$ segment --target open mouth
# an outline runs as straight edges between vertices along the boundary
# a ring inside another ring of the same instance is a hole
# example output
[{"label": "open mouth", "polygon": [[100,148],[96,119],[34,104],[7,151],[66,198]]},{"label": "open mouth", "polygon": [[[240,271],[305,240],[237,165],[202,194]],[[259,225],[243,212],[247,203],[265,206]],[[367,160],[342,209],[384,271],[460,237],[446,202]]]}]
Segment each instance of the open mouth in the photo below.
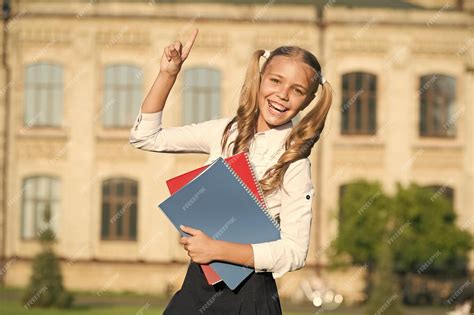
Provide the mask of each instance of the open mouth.
[{"label": "open mouth", "polygon": [[274,111],[278,113],[282,113],[287,111],[289,109],[279,104],[271,102],[272,101],[267,100],[269,107]]}]

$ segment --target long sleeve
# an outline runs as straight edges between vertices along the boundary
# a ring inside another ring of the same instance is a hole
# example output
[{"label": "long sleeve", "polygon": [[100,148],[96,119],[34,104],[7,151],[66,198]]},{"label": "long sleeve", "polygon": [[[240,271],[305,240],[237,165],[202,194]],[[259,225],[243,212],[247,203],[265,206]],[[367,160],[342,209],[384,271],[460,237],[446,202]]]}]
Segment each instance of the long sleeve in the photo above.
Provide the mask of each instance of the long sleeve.
[{"label": "long sleeve", "polygon": [[231,120],[228,118],[215,119],[199,123],[193,123],[185,126],[164,128],[162,126],[162,115],[163,111],[152,113],[141,113],[141,109],[130,132],[129,143],[139,149],[150,151],[168,153],[184,152],[191,153],[210,153],[211,147],[220,141],[217,137],[224,129],[226,122]]},{"label": "long sleeve", "polygon": [[287,272],[301,269],[305,264],[309,246],[312,215],[312,202],[314,195],[314,190],[311,179],[311,166],[309,158],[305,158],[292,163],[287,170],[284,177],[284,186],[287,191],[287,194],[282,190],[280,217],[281,239],[276,241],[261,243],[251,244],[254,255],[254,266],[255,272],[272,272],[274,278],[278,278],[282,276]]}]

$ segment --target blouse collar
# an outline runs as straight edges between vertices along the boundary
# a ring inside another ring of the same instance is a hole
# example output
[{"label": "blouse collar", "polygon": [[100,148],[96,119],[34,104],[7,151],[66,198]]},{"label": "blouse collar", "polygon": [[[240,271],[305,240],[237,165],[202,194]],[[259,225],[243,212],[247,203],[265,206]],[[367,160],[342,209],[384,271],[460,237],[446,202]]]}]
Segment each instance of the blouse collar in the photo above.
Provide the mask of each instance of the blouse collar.
[{"label": "blouse collar", "polygon": [[[255,140],[260,138],[266,140],[263,140],[268,153],[272,154],[276,154],[281,151],[285,144],[288,135],[292,129],[293,125],[292,120],[291,120],[286,123],[282,125],[260,132],[257,132],[254,136]],[[261,144],[261,140],[257,142]]]},{"label": "blouse collar", "polygon": [[[280,151],[283,146],[284,146],[287,136],[293,128],[293,123],[291,119],[288,122],[279,126],[269,129],[265,131],[255,133],[254,140],[258,138],[264,139],[265,145],[268,148],[275,148],[271,151]],[[235,121],[231,129],[235,133],[237,130],[237,124]]]},{"label": "blouse collar", "polygon": [[[293,128],[293,124],[292,120],[290,120],[286,123],[271,129],[265,131],[259,132],[258,132],[254,135],[269,135],[279,137],[284,137]],[[230,129],[232,129],[229,131],[237,131],[237,122],[234,122]]]}]

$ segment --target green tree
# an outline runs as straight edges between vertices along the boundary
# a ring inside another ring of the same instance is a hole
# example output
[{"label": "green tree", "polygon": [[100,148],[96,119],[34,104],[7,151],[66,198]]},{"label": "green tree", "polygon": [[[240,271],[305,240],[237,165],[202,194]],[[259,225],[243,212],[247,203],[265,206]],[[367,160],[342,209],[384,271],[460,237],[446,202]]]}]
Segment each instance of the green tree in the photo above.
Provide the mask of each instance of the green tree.
[{"label": "green tree", "polygon": [[439,191],[435,191],[430,188],[425,188],[413,183],[405,187],[397,183],[397,193],[392,199],[391,205],[393,206],[394,217],[398,231],[392,236],[396,264],[395,269],[399,274],[414,273],[436,275],[442,275],[450,277],[463,276],[467,275],[468,253],[473,246],[471,234],[459,228],[456,222],[456,214],[449,200]]},{"label": "green tree", "polygon": [[[472,236],[467,232],[460,229],[456,224],[456,214],[449,201],[441,194],[435,194],[432,190],[421,187],[416,184],[411,184],[405,188],[397,182],[397,191],[394,197],[387,197],[382,190],[379,182],[371,183],[364,180],[360,180],[347,185],[341,198],[340,208],[339,233],[332,245],[332,260],[339,266],[343,257],[348,257],[342,261],[349,264],[363,265],[367,264],[371,273],[377,256],[377,249],[384,238],[385,233],[388,233],[388,242],[393,247],[395,270],[400,274],[417,272],[426,274],[463,275],[467,273],[468,252],[473,247]],[[387,220],[393,221],[393,226],[387,231]]]},{"label": "green tree", "polygon": [[[389,198],[386,197],[379,182],[371,183],[365,180],[358,180],[344,187],[340,200],[339,217],[339,232],[333,243],[333,260],[336,265],[346,264],[367,265],[370,271],[372,269],[377,256],[376,249],[385,233],[385,228],[389,215],[388,211],[389,207]],[[339,258],[344,257],[349,258],[344,261]]]},{"label": "green tree", "polygon": [[73,302],[73,295],[65,290],[60,268],[59,261],[53,250],[53,245],[55,241],[55,235],[50,226],[51,214],[49,203],[45,209],[44,214],[47,225],[45,229],[39,234],[39,240],[43,250],[35,256],[32,267],[32,272],[28,286],[23,297],[24,308],[35,307],[49,307],[54,305],[63,308],[70,307]]},{"label": "green tree", "polygon": [[376,265],[372,280],[373,286],[370,292],[366,310],[366,314],[371,315],[375,314],[394,315],[399,315],[403,314],[402,307],[402,296],[399,290],[398,280],[393,270],[393,255],[391,246],[388,243],[387,237],[383,237],[385,241],[381,242],[378,251],[377,249],[378,256],[376,260]]}]

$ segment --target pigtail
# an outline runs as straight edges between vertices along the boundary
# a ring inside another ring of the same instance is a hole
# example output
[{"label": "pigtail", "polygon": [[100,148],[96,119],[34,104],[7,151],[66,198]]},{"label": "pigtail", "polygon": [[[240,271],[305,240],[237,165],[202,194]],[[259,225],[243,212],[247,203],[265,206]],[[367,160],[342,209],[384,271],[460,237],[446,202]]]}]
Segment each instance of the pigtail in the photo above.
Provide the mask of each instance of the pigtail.
[{"label": "pigtail", "polygon": [[285,151],[280,157],[277,163],[267,170],[260,182],[263,191],[267,194],[278,188],[283,188],[283,181],[284,175],[290,164],[298,160],[309,156],[314,145],[319,139],[324,127],[326,118],[328,114],[332,100],[332,87],[327,81],[322,85],[320,97],[316,104],[300,121],[292,130],[288,136],[285,143]]},{"label": "pigtail", "polygon": [[[252,55],[247,69],[245,79],[240,93],[239,104],[237,111],[237,115],[228,123],[224,130],[222,140],[221,139],[222,155],[230,145],[234,144],[231,156],[241,152],[248,152],[249,148],[250,142],[256,132],[256,122],[258,118],[258,93],[261,79],[260,68],[260,58],[266,52],[263,50],[256,50]],[[237,121],[238,134],[235,140],[227,146],[227,142],[231,126]]]}]

